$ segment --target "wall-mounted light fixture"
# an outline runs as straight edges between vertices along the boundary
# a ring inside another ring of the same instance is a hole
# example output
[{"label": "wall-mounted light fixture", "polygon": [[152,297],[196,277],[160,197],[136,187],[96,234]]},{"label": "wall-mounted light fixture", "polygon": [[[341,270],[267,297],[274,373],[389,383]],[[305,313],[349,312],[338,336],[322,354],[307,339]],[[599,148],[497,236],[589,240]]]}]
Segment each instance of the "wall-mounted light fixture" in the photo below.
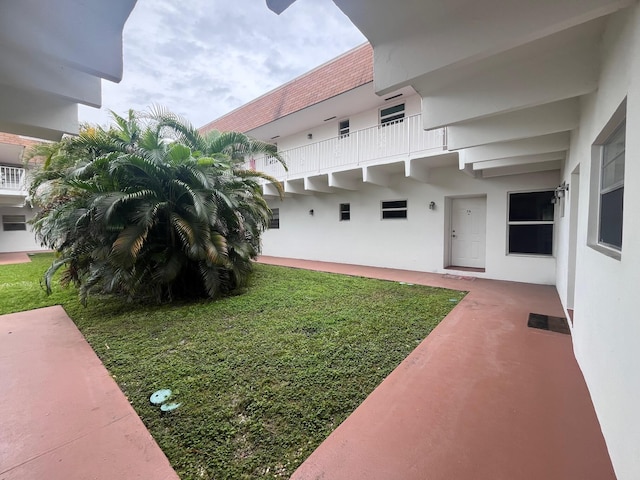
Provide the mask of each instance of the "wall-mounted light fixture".
[{"label": "wall-mounted light fixture", "polygon": [[312,133],[308,133],[307,136],[307,137],[310,141],[313,137]]},{"label": "wall-mounted light fixture", "polygon": [[314,214],[314,209],[310,209],[309,211],[309,215],[313,216]]},{"label": "wall-mounted light fixture", "polygon": [[431,210],[435,210],[436,206],[435,202],[433,201],[431,201],[428,206],[429,209]]},{"label": "wall-mounted light fixture", "polygon": [[563,182],[563,183],[554,189],[554,199],[558,200],[559,199],[564,197],[566,192],[569,190],[569,184],[564,181]]}]

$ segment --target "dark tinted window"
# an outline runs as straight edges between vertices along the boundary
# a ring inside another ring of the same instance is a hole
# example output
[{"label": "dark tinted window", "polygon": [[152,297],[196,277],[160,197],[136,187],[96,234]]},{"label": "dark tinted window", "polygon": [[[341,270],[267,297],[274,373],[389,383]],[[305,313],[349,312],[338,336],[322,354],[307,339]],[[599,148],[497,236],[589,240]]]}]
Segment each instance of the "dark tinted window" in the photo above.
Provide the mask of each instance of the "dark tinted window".
[{"label": "dark tinted window", "polygon": [[554,217],[554,206],[551,202],[554,197],[554,191],[545,191],[541,192],[514,193],[510,195],[509,214],[509,222],[520,221],[553,221]]}]

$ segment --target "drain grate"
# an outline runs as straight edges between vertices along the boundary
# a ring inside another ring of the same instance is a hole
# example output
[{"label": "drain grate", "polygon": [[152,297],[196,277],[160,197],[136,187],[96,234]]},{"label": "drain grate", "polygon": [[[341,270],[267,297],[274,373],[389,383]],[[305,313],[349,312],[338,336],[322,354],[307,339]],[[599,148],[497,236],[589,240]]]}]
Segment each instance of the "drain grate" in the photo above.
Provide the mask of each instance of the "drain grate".
[{"label": "drain grate", "polygon": [[562,317],[557,317],[533,313],[529,313],[528,327],[551,331],[566,334],[570,334],[570,330],[568,326],[566,318]]}]

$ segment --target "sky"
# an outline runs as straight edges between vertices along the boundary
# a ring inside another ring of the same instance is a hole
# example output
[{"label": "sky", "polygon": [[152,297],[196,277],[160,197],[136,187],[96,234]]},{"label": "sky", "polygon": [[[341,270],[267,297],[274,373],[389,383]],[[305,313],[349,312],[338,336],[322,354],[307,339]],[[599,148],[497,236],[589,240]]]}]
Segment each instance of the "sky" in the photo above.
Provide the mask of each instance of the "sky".
[{"label": "sky", "polygon": [[197,127],[201,126],[339,55],[365,42],[365,38],[330,0],[299,0],[279,16],[270,11],[263,0],[139,0],[125,25],[123,43],[124,71],[122,81],[118,84],[102,80],[103,106],[100,110],[80,105],[79,121],[106,125],[110,123],[109,109],[123,116],[129,109],[146,110],[153,105],[160,105],[184,117]]}]

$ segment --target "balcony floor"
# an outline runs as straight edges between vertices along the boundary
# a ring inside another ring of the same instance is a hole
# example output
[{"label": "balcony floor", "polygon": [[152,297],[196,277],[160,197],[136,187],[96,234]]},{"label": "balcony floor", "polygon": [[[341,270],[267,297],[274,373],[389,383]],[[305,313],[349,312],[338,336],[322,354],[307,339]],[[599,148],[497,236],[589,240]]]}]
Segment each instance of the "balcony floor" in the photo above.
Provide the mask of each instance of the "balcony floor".
[{"label": "balcony floor", "polygon": [[571,337],[567,335],[528,328],[527,321],[530,312],[559,316],[565,316],[554,287],[378,268],[268,257],[260,257],[259,262],[470,291],[468,295],[445,319],[318,448],[291,477],[295,480],[327,479],[410,480],[416,479],[496,480],[500,479],[535,480],[607,480],[615,477],[604,441],[584,379],[573,355]]}]

